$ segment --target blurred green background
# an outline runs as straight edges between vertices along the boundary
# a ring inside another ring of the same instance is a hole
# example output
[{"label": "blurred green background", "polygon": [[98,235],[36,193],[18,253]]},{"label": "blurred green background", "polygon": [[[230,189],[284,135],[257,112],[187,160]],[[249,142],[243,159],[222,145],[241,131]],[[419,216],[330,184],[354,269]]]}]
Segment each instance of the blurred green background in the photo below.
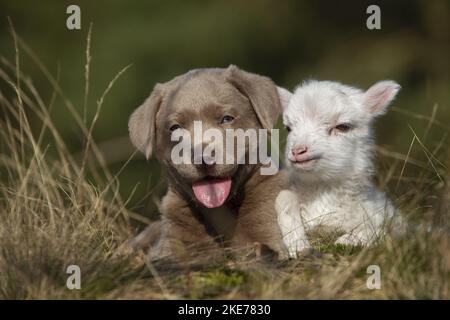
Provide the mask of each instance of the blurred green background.
[{"label": "blurred green background", "polygon": [[[133,64],[116,83],[106,99],[94,133],[95,139],[102,149],[113,173],[118,171],[134,150],[127,136],[127,123],[129,115],[150,93],[156,82],[164,82],[193,68],[206,67],[225,67],[233,63],[244,69],[271,77],[278,84],[291,89],[305,79],[335,80],[365,88],[382,79],[394,79],[403,87],[391,111],[377,123],[377,143],[390,152],[407,154],[412,137],[411,126],[431,151],[439,146],[439,141],[446,138],[450,125],[449,88],[450,24],[449,19],[450,1],[437,1],[224,1],[41,1],[37,2],[2,0],[0,4],[0,54],[13,62],[14,48],[7,20],[9,16],[18,35],[29,45],[55,76],[60,69],[59,81],[67,97],[83,112],[86,39],[90,23],[92,22],[91,73],[87,113],[88,119],[92,119],[98,99],[116,73],[128,64]],[[154,189],[153,195],[161,195],[165,188],[160,166],[153,160],[147,161],[138,154],[119,175],[123,197],[127,199],[138,184],[129,205],[131,209],[151,217],[156,212],[151,197],[144,197]],[[80,152],[83,144],[82,135],[59,98],[51,113],[74,154]],[[49,101],[53,88],[30,59],[21,55],[22,70],[30,75],[44,100]],[[81,7],[82,30],[67,30],[66,25],[66,7],[74,3]],[[366,7],[372,3],[381,6],[381,30],[368,30],[366,26]],[[401,169],[402,163],[391,157],[380,159],[382,170],[387,170],[396,163],[396,173]],[[430,117],[436,104],[436,118],[442,126],[433,125],[428,133],[427,122],[421,116]],[[410,156],[426,164],[426,158],[420,147],[414,147]],[[412,175],[419,169],[413,165],[407,165],[404,176]],[[410,116],[401,110],[416,114]],[[37,118],[33,123],[39,128]]]}]

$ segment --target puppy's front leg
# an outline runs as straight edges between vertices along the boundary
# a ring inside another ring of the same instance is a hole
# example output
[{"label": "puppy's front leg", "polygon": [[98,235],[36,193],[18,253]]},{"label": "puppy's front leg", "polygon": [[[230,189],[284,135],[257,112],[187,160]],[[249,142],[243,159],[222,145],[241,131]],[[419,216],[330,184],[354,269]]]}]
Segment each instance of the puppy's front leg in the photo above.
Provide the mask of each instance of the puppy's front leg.
[{"label": "puppy's front leg", "polygon": [[282,190],[278,195],[275,202],[275,206],[277,213],[277,219],[283,236],[283,240],[288,250],[289,258],[297,258],[298,253],[311,247],[306,235],[305,229],[301,217],[300,208],[296,194],[289,190]]},{"label": "puppy's front leg", "polygon": [[161,237],[162,241],[169,243],[172,253],[177,245],[177,243],[188,247],[200,249],[201,248],[209,248],[216,249],[218,246],[213,235],[209,233],[204,223],[198,220],[198,215],[188,204],[185,200],[170,190],[164,197],[161,204],[161,211],[164,222],[164,228]]},{"label": "puppy's front leg", "polygon": [[129,240],[124,244],[130,247],[134,251],[138,251],[142,250],[144,251],[150,247],[159,240],[160,235],[161,221],[156,221],[151,223],[141,232],[137,236]]},{"label": "puppy's front leg", "polygon": [[248,245],[252,245],[256,243],[262,247],[259,248],[268,248],[277,255],[279,260],[284,260],[288,258],[288,254],[287,249],[283,241],[281,232],[276,219],[276,214],[274,206],[274,199],[264,198],[257,202],[250,201],[241,205],[237,220],[235,231],[232,240],[233,245],[237,247]]}]

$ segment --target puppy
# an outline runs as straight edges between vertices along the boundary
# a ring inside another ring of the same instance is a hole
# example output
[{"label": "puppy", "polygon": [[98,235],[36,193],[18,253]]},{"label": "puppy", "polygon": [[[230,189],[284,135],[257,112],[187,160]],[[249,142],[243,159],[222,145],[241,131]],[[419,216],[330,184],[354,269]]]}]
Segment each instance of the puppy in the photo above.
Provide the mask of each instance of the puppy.
[{"label": "puppy", "polygon": [[[291,256],[295,256],[295,252],[309,246],[305,232],[320,225],[343,232],[335,243],[358,245],[368,245],[384,234],[386,224],[394,215],[395,209],[384,193],[376,188],[372,181],[374,170],[373,159],[374,139],[372,131],[372,125],[375,119],[385,113],[389,104],[395,97],[401,86],[392,81],[384,81],[377,83],[364,92],[358,89],[335,82],[323,81],[309,81],[298,87],[293,94],[279,87],[279,92],[283,106],[283,121],[288,131],[285,157],[287,166],[291,179],[291,191],[283,191],[276,200],[279,213],[279,221]],[[401,224],[400,217],[396,220]]]},{"label": "puppy", "polygon": [[[150,96],[131,116],[129,122],[129,130],[132,143],[149,158],[154,154],[167,172],[168,182],[168,190],[161,203],[161,220],[152,224],[138,236],[129,243],[135,249],[147,248],[151,259],[169,255],[176,255],[179,250],[189,247],[200,249],[223,247],[243,247],[258,243],[283,260],[287,253],[277,221],[275,201],[279,191],[288,187],[288,177],[282,172],[272,175],[262,175],[260,171],[262,164],[214,163],[204,158],[196,162],[194,149],[191,154],[192,163],[174,163],[173,152],[177,142],[172,140],[172,134],[183,132],[193,135],[196,121],[201,121],[202,129],[216,129],[225,134],[225,129],[264,129],[271,130],[281,110],[281,106],[276,87],[269,78],[241,70],[234,65],[225,69],[217,68],[193,70],[166,83],[156,85]],[[213,152],[222,152],[219,145]],[[211,141],[199,141],[203,146]]]}]

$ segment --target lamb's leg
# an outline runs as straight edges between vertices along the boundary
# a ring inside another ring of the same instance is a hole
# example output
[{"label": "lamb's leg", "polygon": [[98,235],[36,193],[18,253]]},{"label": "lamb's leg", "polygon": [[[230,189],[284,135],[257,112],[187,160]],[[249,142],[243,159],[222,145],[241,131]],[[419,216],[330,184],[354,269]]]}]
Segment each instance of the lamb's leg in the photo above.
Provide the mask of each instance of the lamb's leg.
[{"label": "lamb's leg", "polygon": [[305,228],[304,228],[300,213],[300,208],[296,194],[289,190],[282,190],[276,198],[275,206],[277,213],[278,222],[283,236],[283,240],[288,250],[289,258],[297,258],[298,253],[311,247],[306,235]]},{"label": "lamb's leg", "polygon": [[356,245],[369,246],[375,242],[381,235],[383,230],[381,225],[375,220],[373,216],[366,216],[364,220],[359,223],[359,225],[354,226],[351,230],[347,230],[347,232],[338,238],[335,242],[335,244],[351,245],[356,246]]},{"label": "lamb's leg", "polygon": [[370,241],[366,238],[362,232],[350,232],[352,233],[347,233],[339,237],[335,242],[335,244],[350,245],[354,246],[359,245],[364,245],[362,246],[370,245],[371,241]]},{"label": "lamb's leg", "polygon": [[[361,217],[359,224],[354,225],[351,230],[347,230],[346,234],[342,235],[335,243],[339,244],[368,246],[372,244],[377,240],[385,236],[387,229],[387,225],[395,214],[395,209],[389,200],[387,200],[384,194],[377,191],[371,192],[372,198],[360,203],[360,206],[357,211]],[[348,225],[344,230],[349,227]]]}]

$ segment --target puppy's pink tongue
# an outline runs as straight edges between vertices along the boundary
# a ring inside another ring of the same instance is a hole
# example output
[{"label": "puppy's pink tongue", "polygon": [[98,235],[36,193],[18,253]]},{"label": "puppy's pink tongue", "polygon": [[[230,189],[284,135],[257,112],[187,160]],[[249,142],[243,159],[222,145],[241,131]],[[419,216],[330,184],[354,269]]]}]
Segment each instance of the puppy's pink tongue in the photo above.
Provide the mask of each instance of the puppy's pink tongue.
[{"label": "puppy's pink tongue", "polygon": [[231,178],[227,178],[223,179],[206,179],[196,182],[192,186],[196,199],[206,207],[211,208],[215,208],[221,206],[226,200],[229,195],[231,188]]}]

